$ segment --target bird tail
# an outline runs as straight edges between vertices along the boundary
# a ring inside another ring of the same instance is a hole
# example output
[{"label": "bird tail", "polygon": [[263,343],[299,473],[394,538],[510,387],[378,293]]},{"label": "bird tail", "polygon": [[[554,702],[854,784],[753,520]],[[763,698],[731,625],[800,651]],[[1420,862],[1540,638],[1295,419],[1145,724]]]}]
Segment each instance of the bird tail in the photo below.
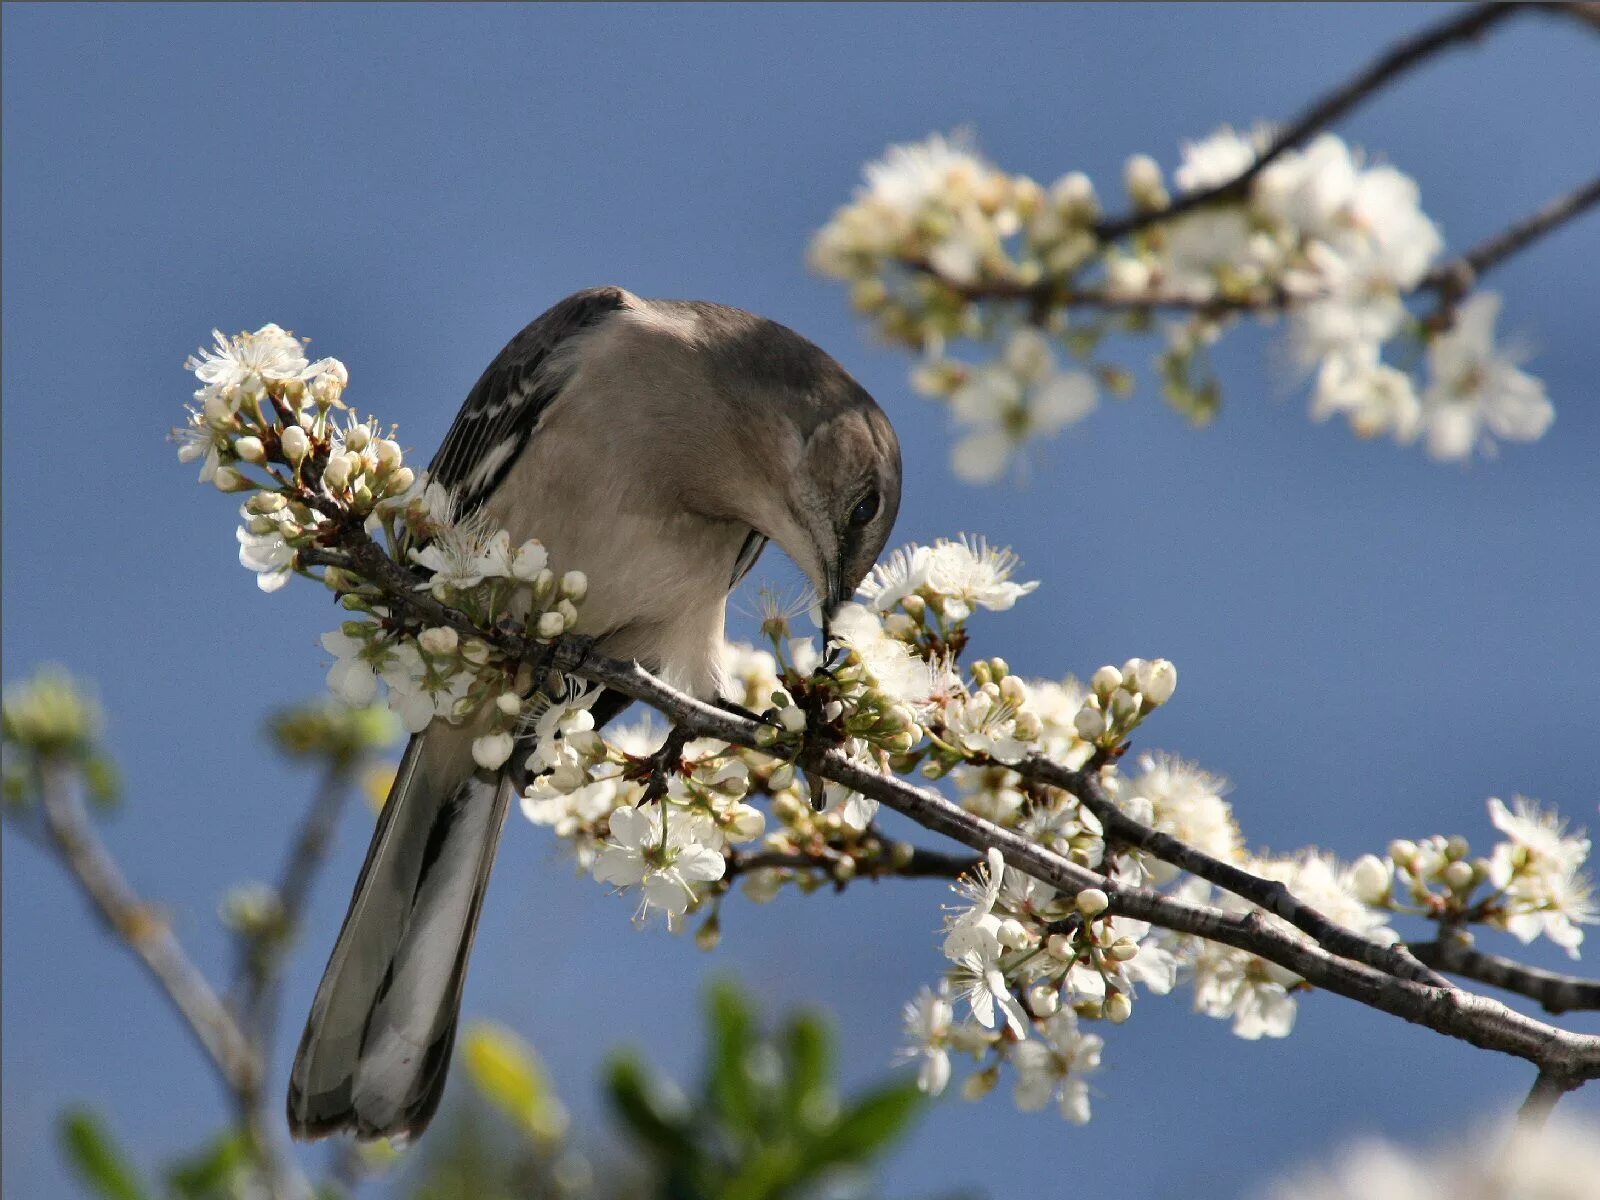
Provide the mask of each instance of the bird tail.
[{"label": "bird tail", "polygon": [[412,737],[378,822],[347,914],[313,1003],[290,1077],[288,1123],[296,1138],[315,1138],[346,1130],[363,1139],[417,1136],[433,1116],[442,1095],[458,1020],[463,984],[481,906],[512,791],[499,775],[475,767],[469,730],[439,727]]}]

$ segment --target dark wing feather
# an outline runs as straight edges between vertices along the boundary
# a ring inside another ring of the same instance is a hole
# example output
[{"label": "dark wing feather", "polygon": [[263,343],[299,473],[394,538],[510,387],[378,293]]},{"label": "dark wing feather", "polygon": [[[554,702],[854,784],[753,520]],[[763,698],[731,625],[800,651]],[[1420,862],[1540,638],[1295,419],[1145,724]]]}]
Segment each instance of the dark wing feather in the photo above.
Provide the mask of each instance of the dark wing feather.
[{"label": "dark wing feather", "polygon": [[554,350],[567,339],[630,304],[632,298],[622,288],[604,287],[581,291],[557,303],[517,334],[491,363],[473,387],[430,465],[428,478],[453,490],[457,517],[471,514],[493,492],[524,448],[542,414],[561,389],[562,380],[543,370]]},{"label": "dark wing feather", "polygon": [[747,536],[742,545],[736,559],[729,585],[730,593],[750,571],[768,543],[767,537],[753,530]]}]

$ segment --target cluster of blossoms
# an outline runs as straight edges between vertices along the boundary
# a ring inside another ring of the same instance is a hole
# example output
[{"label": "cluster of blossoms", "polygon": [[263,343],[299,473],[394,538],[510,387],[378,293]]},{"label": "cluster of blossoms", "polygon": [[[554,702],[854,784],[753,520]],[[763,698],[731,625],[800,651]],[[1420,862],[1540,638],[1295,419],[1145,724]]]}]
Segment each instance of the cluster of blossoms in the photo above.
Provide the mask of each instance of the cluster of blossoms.
[{"label": "cluster of blossoms", "polygon": [[[961,140],[935,135],[921,143],[894,147],[865,169],[866,184],[813,239],[815,269],[850,283],[853,304],[888,336],[926,355],[912,375],[917,388],[948,403],[962,432],[954,451],[954,468],[963,478],[985,482],[1003,476],[1027,441],[1055,433],[1092,412],[1100,387],[1125,396],[1133,383],[1124,367],[1095,358],[1107,333],[1147,331],[1158,312],[1171,310],[1157,367],[1167,399],[1198,422],[1215,415],[1220,390],[1206,363],[1206,349],[1243,313],[1288,313],[1295,358],[1315,376],[1311,413],[1320,420],[1339,412],[1364,438],[1386,433],[1407,444],[1421,437],[1435,459],[1464,459],[1493,449],[1493,439],[1535,440],[1554,419],[1541,383],[1519,369],[1520,353],[1498,348],[1493,334],[1500,298],[1483,292],[1423,323],[1405,303],[1422,288],[1444,245],[1412,179],[1391,165],[1370,163],[1335,134],[1326,134],[1277,156],[1239,194],[1146,225],[1129,238],[1100,238],[1101,205],[1092,181],[1073,171],[1049,187],[992,166]],[[1247,134],[1225,127],[1185,147],[1172,181],[1180,195],[1227,184],[1252,165],[1271,135],[1264,127]],[[1157,215],[1173,203],[1162,170],[1149,156],[1136,155],[1126,165],[1123,184],[1137,212]],[[1000,343],[998,359],[978,366],[946,356],[947,343],[961,338]],[[1060,370],[1052,342],[1085,361],[1084,369]],[[1419,357],[1427,362],[1425,383],[1395,364]],[[1426,342],[1426,354],[1388,353],[1402,339]]]},{"label": "cluster of blossoms", "polygon": [[1350,1146],[1333,1162],[1278,1181],[1266,1194],[1269,1200],[1594,1200],[1600,1193],[1600,1125],[1559,1114],[1541,1128],[1488,1128],[1466,1141],[1422,1152],[1377,1139],[1365,1139]]},{"label": "cluster of blossoms", "polygon": [[334,695],[354,706],[370,704],[386,687],[389,705],[413,733],[437,717],[481,727],[473,748],[476,761],[491,770],[508,760],[518,731],[526,722],[530,682],[486,641],[448,625],[423,626],[392,610],[372,583],[336,566],[316,575],[299,558],[303,550],[336,546],[339,531],[356,526],[386,540],[391,555],[414,570],[415,586],[485,630],[515,619],[526,636],[549,641],[574,627],[588,581],[578,570],[557,577],[537,539],[514,547],[507,532],[491,528],[481,514],[457,514],[451,493],[408,466],[393,433],[359,417],[343,402],[349,371],[335,358],[308,361],[302,341],[273,323],[235,336],[214,332],[214,344],[185,362],[199,382],[187,423],[174,431],[181,461],[203,460],[200,479],[228,493],[249,493],[241,509],[240,560],[266,592],[276,591],[297,572],[318,580],[339,594],[346,610],[359,614],[321,640],[336,660],[327,680]]},{"label": "cluster of blossoms", "polygon": [[1378,911],[1421,914],[1454,928],[1476,924],[1504,930],[1526,944],[1543,935],[1577,959],[1584,932],[1578,925],[1600,921],[1592,882],[1583,871],[1592,843],[1582,831],[1570,835],[1564,819],[1524,797],[1516,796],[1509,808],[1498,798],[1488,800],[1489,818],[1503,836],[1487,857],[1472,857],[1469,841],[1460,835],[1391,842],[1386,857],[1366,856],[1357,861],[1357,889],[1362,901]]},{"label": "cluster of blossoms", "polygon": [[[227,492],[248,492],[240,558],[270,591],[298,571],[332,588],[355,617],[323,640],[335,659],[328,685],[346,703],[365,706],[386,686],[390,705],[412,731],[438,719],[472,723],[477,763],[525,770],[524,815],[566,839],[595,879],[637,896],[640,923],[658,909],[676,930],[698,915],[701,944],[718,940],[722,902],[736,880],[753,900],[918,869],[917,850],[878,829],[876,799],[796,770],[805,749],[822,743],[872,772],[946,780],[963,808],[1117,883],[1166,889],[1172,897],[1243,914],[1249,903],[1106,836],[1102,822],[1072,790],[1040,783],[1023,767],[1040,757],[1095,778],[1125,816],[1264,879],[1274,880],[1336,923],[1378,942],[1394,942],[1396,915],[1421,916],[1455,932],[1480,924],[1528,941],[1541,934],[1576,955],[1584,923],[1600,918],[1584,868],[1591,843],[1527,800],[1490,801],[1490,817],[1505,839],[1477,860],[1461,837],[1397,842],[1348,866],[1317,850],[1272,857],[1248,851],[1220,778],[1178,758],[1151,752],[1126,762],[1129,736],[1176,692],[1177,672],[1167,660],[1134,658],[1079,680],[1023,679],[999,658],[964,657],[974,614],[1008,610],[1039,585],[1016,579],[1017,557],[976,538],[906,546],[889,555],[831,620],[832,647],[792,628],[805,603],[766,603],[761,626],[770,648],[728,647],[724,696],[763,716],[755,749],[700,739],[664,761],[660,734],[641,724],[600,735],[590,708],[599,692],[533,669],[490,642],[508,629],[526,644],[548,642],[573,629],[588,586],[580,571],[558,576],[537,540],[518,545],[405,466],[399,446],[344,410],[346,371],[332,359],[309,364],[297,339],[272,326],[218,343],[191,363],[202,385],[180,439],[185,460],[206,456],[205,478]],[[944,975],[906,1007],[911,1057],[928,1092],[948,1087],[956,1054],[976,1060],[962,1093],[983,1096],[1009,1068],[1022,1109],[1056,1104],[1070,1120],[1088,1119],[1087,1077],[1098,1065],[1104,1044],[1093,1023],[1128,1021],[1139,989],[1163,995],[1187,979],[1198,1011],[1230,1022],[1241,1038],[1282,1037],[1291,1030],[1304,979],[1253,954],[1114,915],[1100,887],[1065,895],[1009,866],[992,849],[981,863],[940,859],[961,900],[943,922]],[[342,551],[358,531],[386,540],[391,570],[381,584]],[[6,697],[7,748],[63,706]],[[262,898],[243,895],[229,912],[237,923],[270,919]],[[1266,917],[1277,930],[1300,937],[1285,920]],[[398,603],[396,587],[410,588],[417,602]]]}]

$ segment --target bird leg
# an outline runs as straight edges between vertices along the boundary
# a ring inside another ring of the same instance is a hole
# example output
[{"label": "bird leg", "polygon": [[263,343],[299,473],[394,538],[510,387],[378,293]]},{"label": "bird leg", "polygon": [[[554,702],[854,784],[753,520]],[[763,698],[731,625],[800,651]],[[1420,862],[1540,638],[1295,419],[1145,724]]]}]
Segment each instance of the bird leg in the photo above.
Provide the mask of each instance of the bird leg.
[{"label": "bird leg", "polygon": [[641,766],[630,770],[627,776],[631,778],[648,778],[648,783],[638,804],[642,805],[661,798],[666,794],[671,773],[682,770],[682,756],[684,748],[694,735],[689,729],[675,725],[669,732],[663,744],[654,752],[641,761]]}]

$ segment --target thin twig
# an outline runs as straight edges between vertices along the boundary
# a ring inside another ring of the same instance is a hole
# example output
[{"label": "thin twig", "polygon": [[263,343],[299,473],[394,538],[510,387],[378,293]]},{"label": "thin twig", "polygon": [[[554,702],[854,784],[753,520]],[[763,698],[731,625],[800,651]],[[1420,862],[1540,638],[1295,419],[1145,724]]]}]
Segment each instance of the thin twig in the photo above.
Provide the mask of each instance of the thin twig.
[{"label": "thin twig", "polygon": [[1516,1125],[1512,1136],[1534,1132],[1542,1128],[1555,1106],[1563,1096],[1581,1086],[1585,1080],[1547,1068],[1541,1068],[1533,1085],[1518,1111]]},{"label": "thin twig", "polygon": [[184,1022],[222,1078],[226,1087],[235,1094],[257,1088],[262,1074],[260,1058],[230,1012],[200,970],[195,966],[158,910],[133,891],[86,816],[72,786],[66,766],[46,761],[40,768],[39,791],[45,827],[63,864],[109,929],[134,953]]},{"label": "thin twig", "polygon": [[1472,289],[1484,273],[1538,239],[1558,228],[1600,202],[1600,175],[1585,184],[1548,202],[1535,212],[1511,225],[1459,256],[1432,269],[1420,283],[1417,290],[1432,290],[1440,295],[1440,307],[1435,323],[1447,324],[1456,303]]},{"label": "thin twig", "polygon": [[1536,9],[1538,5],[1483,3],[1462,10],[1420,32],[1399,42],[1349,80],[1308,106],[1301,115],[1275,135],[1255,160],[1236,176],[1217,185],[1182,194],[1163,209],[1137,211],[1102,219],[1094,226],[1095,235],[1103,242],[1116,241],[1149,226],[1206,205],[1234,199],[1244,194],[1253,180],[1277,158],[1337,120],[1367,98],[1438,53],[1457,44],[1474,40],[1493,25],[1522,11]]},{"label": "thin twig", "polygon": [[241,1006],[243,1023],[262,1047],[263,1058],[270,1055],[276,1029],[284,951],[297,934],[314,881],[326,858],[337,824],[350,795],[352,783],[359,773],[360,763],[340,759],[329,764],[313,800],[302,819],[284,861],[276,891],[279,909],[275,926],[265,938],[245,938],[240,950],[243,999]]},{"label": "thin twig", "polygon": [[1556,1015],[1573,1011],[1600,1011],[1600,980],[1558,973],[1523,964],[1511,959],[1476,949],[1468,938],[1458,933],[1444,935],[1433,941],[1408,943],[1408,949],[1417,960],[1433,968],[1518,994],[1539,1003],[1544,1010]]}]

